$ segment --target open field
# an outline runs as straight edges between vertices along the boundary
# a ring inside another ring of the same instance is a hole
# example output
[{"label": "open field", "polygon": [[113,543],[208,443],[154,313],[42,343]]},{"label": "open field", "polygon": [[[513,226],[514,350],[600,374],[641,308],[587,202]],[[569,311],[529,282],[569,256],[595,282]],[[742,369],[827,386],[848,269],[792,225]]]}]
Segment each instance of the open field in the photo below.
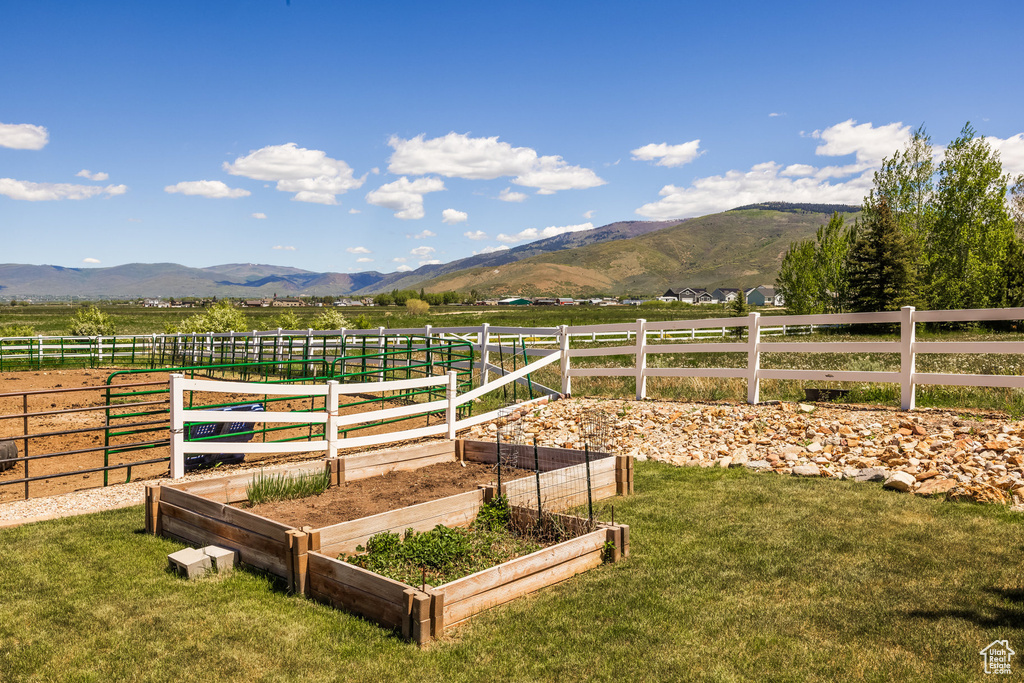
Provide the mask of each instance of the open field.
[{"label": "open field", "polygon": [[142,534],[142,507],[33,525],[0,532],[0,582],[6,594],[0,613],[0,668],[8,680],[355,680],[450,681],[647,680],[768,680],[791,681],[870,680],[984,680],[980,650],[993,640],[1006,638],[1018,650],[1024,630],[1024,573],[1019,560],[1023,518],[1001,506],[945,503],[884,491],[877,485],[749,474],[740,470],[677,468],[655,463],[636,465],[636,496],[615,502],[616,519],[632,525],[632,555],[627,562],[606,566],[481,616],[424,652],[370,623],[285,593],[267,578],[248,572],[189,583],[167,573],[165,555],[181,545]]}]

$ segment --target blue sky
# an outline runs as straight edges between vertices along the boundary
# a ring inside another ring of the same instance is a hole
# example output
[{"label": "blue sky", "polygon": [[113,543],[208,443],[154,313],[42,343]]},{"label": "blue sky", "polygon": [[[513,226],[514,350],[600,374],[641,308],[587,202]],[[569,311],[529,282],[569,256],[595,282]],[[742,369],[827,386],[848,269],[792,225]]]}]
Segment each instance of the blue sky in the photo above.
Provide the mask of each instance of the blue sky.
[{"label": "blue sky", "polygon": [[968,119],[999,148],[1007,171],[1024,173],[1024,90],[1019,83],[1024,54],[1018,2],[710,3],[604,2],[440,3],[350,3],[298,0],[171,2],[0,2],[0,262],[88,267],[167,261],[199,266],[247,261],[344,272],[407,269],[614,221],[682,218],[767,200],[859,203],[881,158],[900,148],[911,130],[924,122],[937,145],[953,140]]}]

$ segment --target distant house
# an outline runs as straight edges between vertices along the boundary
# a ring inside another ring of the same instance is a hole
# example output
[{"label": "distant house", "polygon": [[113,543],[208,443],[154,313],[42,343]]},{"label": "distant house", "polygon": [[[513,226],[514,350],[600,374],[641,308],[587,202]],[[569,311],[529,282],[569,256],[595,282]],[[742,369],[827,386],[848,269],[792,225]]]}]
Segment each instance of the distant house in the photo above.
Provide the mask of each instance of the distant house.
[{"label": "distant house", "polygon": [[498,305],[530,305],[534,303],[527,299],[521,298],[507,298],[497,301]]},{"label": "distant house", "polygon": [[672,289],[671,287],[663,296],[664,298],[673,297],[678,301],[686,303],[694,303],[700,290],[686,287],[687,288]]},{"label": "distant house", "polygon": [[572,298],[560,297],[556,299],[556,305],[576,305],[576,301]]},{"label": "distant house", "polygon": [[760,286],[746,291],[746,300],[749,305],[762,306],[780,306],[784,305],[784,297],[776,291],[774,287],[764,286]]},{"label": "distant house", "polygon": [[243,306],[248,307],[269,307],[271,304],[271,300],[266,298],[261,299],[243,301]]},{"label": "distant house", "polygon": [[534,301],[534,305],[540,306],[557,305],[557,299],[548,297],[543,298],[539,298]]},{"label": "distant house", "polygon": [[701,289],[695,291],[693,303],[698,304],[704,304],[719,303],[712,295],[705,290]]},{"label": "distant house", "polygon": [[144,307],[166,308],[170,308],[171,306],[170,302],[168,302],[158,299],[144,299]]},{"label": "distant house", "polygon": [[736,300],[740,296],[741,290],[736,288],[717,288],[712,293],[713,298],[715,298],[717,303],[728,303]]},{"label": "distant house", "polygon": [[282,298],[280,299],[274,299],[271,305],[274,307],[295,307],[302,306],[303,304],[302,300],[295,298]]}]

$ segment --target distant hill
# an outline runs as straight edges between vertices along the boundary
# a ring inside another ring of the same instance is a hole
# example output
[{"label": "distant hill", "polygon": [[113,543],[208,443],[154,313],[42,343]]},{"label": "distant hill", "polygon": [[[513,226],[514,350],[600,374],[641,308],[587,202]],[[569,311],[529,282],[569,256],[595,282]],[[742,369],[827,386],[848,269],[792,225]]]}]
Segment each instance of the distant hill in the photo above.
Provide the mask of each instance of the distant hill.
[{"label": "distant hill", "polygon": [[171,263],[144,264],[136,263],[106,268],[69,268],[45,265],[0,264],[0,297],[11,298],[78,296],[88,298],[181,297],[190,296],[246,297],[315,295],[322,296],[368,295],[398,288],[423,288],[429,291],[455,290],[493,295],[562,295],[660,293],[670,287],[745,287],[772,283],[789,243],[812,236],[835,210],[850,216],[860,209],[849,205],[767,203],[683,221],[623,221],[584,231],[563,234],[510,248],[404,272],[318,273],[297,268],[260,264],[227,264],[198,269]]},{"label": "distant hill", "polygon": [[88,298],[179,297],[191,296],[246,297],[314,295],[322,296],[363,295],[399,288],[419,287],[420,282],[454,271],[471,267],[503,265],[535,255],[608,241],[622,240],[673,225],[679,222],[624,221],[588,230],[551,237],[493,253],[476,255],[445,264],[424,266],[414,271],[384,274],[376,271],[354,273],[314,272],[297,268],[260,264],[227,264],[201,268],[194,268],[171,263],[142,264],[136,263],[104,268],[71,268],[47,265],[0,264],[0,297],[63,297],[73,295]]},{"label": "distant hill", "polygon": [[670,287],[690,286],[713,288],[721,286],[746,287],[773,283],[784,254],[792,242],[813,236],[819,226],[828,221],[834,207],[829,205],[825,212],[793,209],[793,205],[777,204],[770,208],[734,210],[693,219],[633,238],[584,246],[535,256],[505,265],[479,267],[458,271],[420,283],[428,291],[476,289],[494,294],[531,296],[544,295],[578,296],[599,293],[619,294],[636,293],[659,294]]}]

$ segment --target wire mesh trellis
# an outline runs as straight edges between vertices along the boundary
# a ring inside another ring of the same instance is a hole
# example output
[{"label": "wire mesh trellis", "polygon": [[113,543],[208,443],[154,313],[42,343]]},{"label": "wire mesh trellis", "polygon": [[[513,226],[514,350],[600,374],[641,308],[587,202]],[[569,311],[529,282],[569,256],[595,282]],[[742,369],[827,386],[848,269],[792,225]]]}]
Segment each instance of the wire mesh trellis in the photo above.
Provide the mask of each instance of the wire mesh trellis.
[{"label": "wire mesh trellis", "polygon": [[[595,525],[594,492],[604,487],[615,485],[614,459],[610,430],[610,420],[606,412],[594,410],[584,413],[569,429],[578,431],[583,446],[582,450],[538,446],[536,435],[526,432],[524,410],[514,405],[507,405],[500,410],[496,435],[497,456],[496,469],[499,490],[504,492],[512,508],[518,508],[541,525],[552,523],[561,512],[577,510],[586,515],[590,529]],[[522,477],[523,470],[533,471],[531,476]]]}]

